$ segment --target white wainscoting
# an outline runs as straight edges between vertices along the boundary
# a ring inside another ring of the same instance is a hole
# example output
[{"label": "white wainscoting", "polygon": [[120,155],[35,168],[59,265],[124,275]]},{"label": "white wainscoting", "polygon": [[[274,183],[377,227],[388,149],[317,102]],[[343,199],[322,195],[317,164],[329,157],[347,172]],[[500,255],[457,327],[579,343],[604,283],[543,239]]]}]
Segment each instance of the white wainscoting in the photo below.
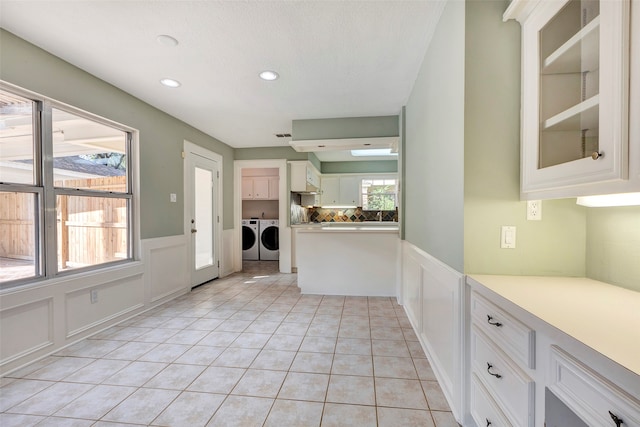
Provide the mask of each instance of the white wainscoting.
[{"label": "white wainscoting", "polygon": [[[25,365],[55,352],[80,340],[189,291],[189,277],[187,267],[187,252],[186,239],[183,235],[141,240],[141,261],[108,267],[103,269],[61,277],[4,290],[0,294],[0,375],[4,375]],[[91,291],[97,291],[97,302],[91,303]]]},{"label": "white wainscoting", "polygon": [[413,326],[441,387],[457,420],[462,420],[464,404],[463,388],[464,374],[464,301],[465,297],[464,286],[464,275],[408,242],[402,241],[402,303]]},{"label": "white wainscoting", "polygon": [[235,272],[234,263],[234,255],[236,251],[235,243],[235,239],[236,229],[230,229],[222,231],[222,251],[220,259],[221,262],[219,276],[224,277],[231,274]]}]

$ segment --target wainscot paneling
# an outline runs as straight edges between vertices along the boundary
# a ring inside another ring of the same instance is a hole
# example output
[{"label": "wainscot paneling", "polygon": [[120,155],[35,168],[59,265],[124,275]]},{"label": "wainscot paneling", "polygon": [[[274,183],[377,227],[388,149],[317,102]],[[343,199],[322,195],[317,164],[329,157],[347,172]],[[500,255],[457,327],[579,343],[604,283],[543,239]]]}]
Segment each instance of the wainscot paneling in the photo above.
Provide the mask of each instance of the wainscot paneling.
[{"label": "wainscot paneling", "polygon": [[[46,298],[11,307],[3,308],[0,312],[0,359],[5,363],[53,345],[52,316],[52,298]],[[25,329],[30,332],[25,334]]]},{"label": "wainscot paneling", "polygon": [[234,271],[234,252],[235,248],[234,245],[235,229],[231,229],[227,230],[223,230],[222,237],[222,249],[220,261],[221,261],[220,276],[223,277],[233,273]]},{"label": "wainscot paneling", "polygon": [[147,292],[147,302],[156,303],[169,299],[190,289],[190,279],[187,258],[187,238],[183,235],[179,235],[142,240],[142,247],[143,259],[145,263],[145,288]]},{"label": "wainscot paneling", "polygon": [[408,242],[403,240],[402,261],[402,300],[406,313],[410,320],[456,419],[461,421],[464,410],[464,398],[463,394],[464,366],[463,354],[464,330],[463,320],[464,308],[464,276],[447,265]]}]

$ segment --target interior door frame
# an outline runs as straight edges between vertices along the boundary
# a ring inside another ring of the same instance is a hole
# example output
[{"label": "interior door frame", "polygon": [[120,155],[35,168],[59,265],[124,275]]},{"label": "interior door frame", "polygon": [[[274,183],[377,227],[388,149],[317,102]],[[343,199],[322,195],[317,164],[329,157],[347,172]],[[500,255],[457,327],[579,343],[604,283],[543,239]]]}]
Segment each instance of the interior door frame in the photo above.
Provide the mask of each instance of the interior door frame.
[{"label": "interior door frame", "polygon": [[242,217],[242,169],[247,168],[277,168],[279,179],[279,199],[278,204],[279,218],[279,271],[282,273],[291,273],[292,260],[290,217],[290,198],[288,190],[288,165],[286,159],[267,159],[263,160],[234,160],[234,244],[233,259],[234,271],[242,271],[242,227],[241,223]]},{"label": "interior door frame", "polygon": [[216,196],[214,200],[215,205],[214,210],[214,215],[217,215],[219,220],[214,222],[214,234],[213,238],[214,252],[214,263],[218,262],[218,277],[220,277],[221,266],[224,265],[221,247],[223,216],[223,196],[222,192],[223,184],[223,159],[221,155],[188,141],[184,139],[183,148],[183,155],[184,159],[183,166],[183,188],[184,200],[183,213],[184,236],[187,243],[187,266],[189,274],[189,286],[192,287],[193,253],[193,246],[191,243],[191,233],[190,212],[192,201],[190,197],[191,192],[188,186],[190,182],[190,176],[189,159],[190,153],[209,159],[217,163],[218,169],[218,176],[216,180],[217,184],[214,190]]}]

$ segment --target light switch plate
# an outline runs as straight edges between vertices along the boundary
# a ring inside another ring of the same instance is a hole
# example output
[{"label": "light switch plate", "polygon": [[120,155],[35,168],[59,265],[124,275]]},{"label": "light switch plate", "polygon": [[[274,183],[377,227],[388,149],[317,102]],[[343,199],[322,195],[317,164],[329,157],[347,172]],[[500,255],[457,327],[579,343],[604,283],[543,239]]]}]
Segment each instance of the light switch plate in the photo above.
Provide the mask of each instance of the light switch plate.
[{"label": "light switch plate", "polygon": [[502,226],[501,231],[501,248],[516,248],[516,226]]},{"label": "light switch plate", "polygon": [[174,193],[170,193],[170,202],[175,203],[177,202],[177,195]]}]

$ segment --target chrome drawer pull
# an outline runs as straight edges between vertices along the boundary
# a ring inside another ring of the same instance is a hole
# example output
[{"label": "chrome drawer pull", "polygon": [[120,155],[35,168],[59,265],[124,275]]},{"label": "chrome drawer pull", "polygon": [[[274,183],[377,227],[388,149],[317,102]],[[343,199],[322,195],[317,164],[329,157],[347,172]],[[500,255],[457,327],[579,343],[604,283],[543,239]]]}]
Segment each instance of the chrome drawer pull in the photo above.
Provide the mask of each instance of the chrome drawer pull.
[{"label": "chrome drawer pull", "polygon": [[618,417],[610,411],[609,412],[608,410],[609,414],[616,425],[616,427],[619,427],[624,423],[623,420]]},{"label": "chrome drawer pull", "polygon": [[501,378],[502,376],[502,375],[495,373],[493,373],[490,371],[493,366],[491,363],[487,362],[487,372],[491,375],[497,378]]},{"label": "chrome drawer pull", "polygon": [[487,315],[487,322],[491,325],[498,327],[501,327],[502,325],[502,323],[498,322],[492,322],[493,318],[491,315]]}]

